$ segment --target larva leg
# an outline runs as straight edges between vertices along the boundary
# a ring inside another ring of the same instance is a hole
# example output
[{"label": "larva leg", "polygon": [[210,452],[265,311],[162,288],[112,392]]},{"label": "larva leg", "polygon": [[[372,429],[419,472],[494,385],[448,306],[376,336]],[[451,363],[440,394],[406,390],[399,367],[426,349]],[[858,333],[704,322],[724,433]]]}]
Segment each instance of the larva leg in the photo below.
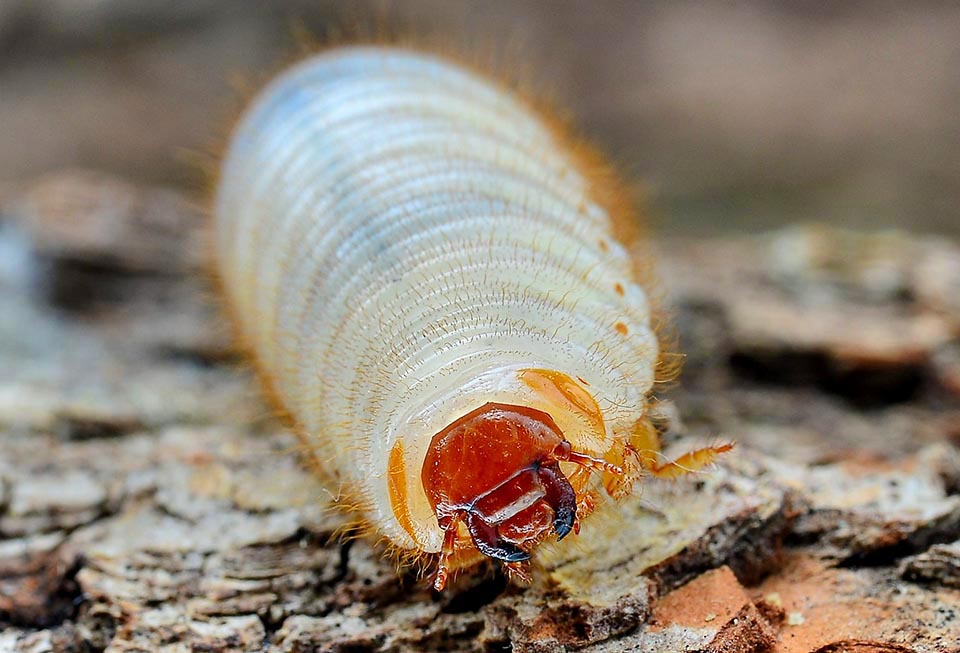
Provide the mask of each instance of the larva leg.
[{"label": "larva leg", "polygon": [[688,473],[699,471],[715,461],[719,455],[732,449],[733,445],[729,443],[701,448],[685,453],[674,461],[661,462],[660,455],[661,448],[659,435],[651,423],[645,419],[639,422],[628,443],[623,444],[615,455],[615,459],[622,465],[625,472],[621,475],[611,475],[604,480],[609,495],[618,498],[628,494],[634,482],[645,473],[660,478],[673,479]]},{"label": "larva leg", "polygon": [[[618,465],[574,451],[570,450],[566,453],[566,458],[558,456],[558,459],[572,462],[583,467],[594,471],[611,473],[616,475],[620,475],[624,473],[623,468]],[[565,441],[566,446],[569,448],[569,443]]]},{"label": "larva leg", "polygon": [[[595,507],[595,498],[591,491],[581,491],[578,497],[577,508],[577,518],[574,523],[573,527],[575,533],[579,534],[580,526],[580,520],[583,516],[591,514]],[[570,484],[576,488],[587,488],[591,471],[590,469],[583,467],[578,467],[569,477]]]},{"label": "larva leg", "polygon": [[444,539],[441,552],[438,563],[438,567],[433,584],[434,589],[439,592],[443,590],[447,582],[449,574],[449,560],[454,551],[457,533],[460,520],[459,518],[452,518],[444,530]]},{"label": "larva leg", "polygon": [[717,456],[733,448],[733,443],[727,443],[720,445],[703,447],[686,453],[674,460],[661,463],[654,457],[650,455],[649,450],[639,451],[628,445],[628,450],[636,457],[645,471],[659,478],[673,479],[685,474],[698,471],[715,461]]},{"label": "larva leg", "polygon": [[521,561],[517,562],[507,563],[504,565],[510,578],[510,579],[522,584],[528,584],[532,582],[532,577],[530,571],[530,565],[529,561]]},{"label": "larva leg", "polygon": [[[596,507],[596,498],[591,492],[584,492],[581,496],[577,506],[578,516],[588,515],[593,512]],[[578,517],[574,523],[574,531],[578,536],[580,532],[580,518]]]}]

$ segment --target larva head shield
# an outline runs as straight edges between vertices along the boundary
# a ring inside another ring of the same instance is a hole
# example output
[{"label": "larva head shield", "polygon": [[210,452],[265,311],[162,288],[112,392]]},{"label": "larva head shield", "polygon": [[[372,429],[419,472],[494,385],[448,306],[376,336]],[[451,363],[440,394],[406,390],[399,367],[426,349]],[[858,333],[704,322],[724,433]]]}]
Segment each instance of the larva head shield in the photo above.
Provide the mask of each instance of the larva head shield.
[{"label": "larva head shield", "polygon": [[433,437],[422,470],[423,487],[445,535],[439,570],[434,585],[441,590],[447,580],[447,559],[454,553],[460,524],[464,525],[476,549],[483,554],[511,565],[512,570],[523,575],[522,562],[530,558],[530,549],[554,532],[560,540],[572,530],[579,530],[577,493],[558,465],[562,460],[613,473],[621,473],[618,466],[575,452],[549,414],[529,407],[499,403],[487,403],[452,423]]}]

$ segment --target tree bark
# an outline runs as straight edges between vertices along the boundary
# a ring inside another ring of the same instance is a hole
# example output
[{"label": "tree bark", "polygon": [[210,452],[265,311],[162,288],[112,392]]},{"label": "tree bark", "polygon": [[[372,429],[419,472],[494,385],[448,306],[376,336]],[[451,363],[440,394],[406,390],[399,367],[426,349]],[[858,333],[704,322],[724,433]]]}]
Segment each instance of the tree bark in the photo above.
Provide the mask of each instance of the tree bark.
[{"label": "tree bark", "polygon": [[858,234],[808,226],[764,236],[671,240],[658,243],[659,270],[687,360],[681,382],[655,407],[668,452],[698,441],[736,440],[737,446],[716,469],[674,481],[645,480],[640,492],[585,522],[581,534],[540,553],[532,586],[515,587],[492,565],[462,576],[439,596],[412,570],[400,570],[371,542],[343,540],[333,498],[301,462],[295,440],[271,417],[251,376],[231,350],[223,317],[205,280],[202,215],[181,195],[79,170],[44,178],[5,197],[0,226],[0,651],[565,651],[948,651],[960,648],[960,247],[948,241],[899,233]]}]

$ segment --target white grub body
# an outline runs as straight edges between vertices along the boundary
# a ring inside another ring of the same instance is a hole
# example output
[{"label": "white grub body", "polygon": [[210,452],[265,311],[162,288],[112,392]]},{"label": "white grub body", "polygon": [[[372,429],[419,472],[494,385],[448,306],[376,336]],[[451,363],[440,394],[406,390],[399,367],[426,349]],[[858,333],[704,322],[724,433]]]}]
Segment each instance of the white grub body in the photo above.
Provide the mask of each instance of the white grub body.
[{"label": "white grub body", "polygon": [[[433,435],[487,401],[523,405],[549,412],[576,450],[600,457],[633,429],[646,410],[659,352],[645,292],[635,281],[627,251],[613,240],[611,216],[596,200],[587,172],[543,119],[515,94],[471,71],[432,55],[392,47],[355,46],[330,50],[303,61],[270,83],[240,121],[223,162],[215,209],[217,259],[227,300],[259,367],[329,478],[334,492],[354,502],[374,530],[400,548],[433,553],[441,550],[443,536],[421,483],[421,467]],[[599,432],[579,413],[521,382],[518,370],[553,369],[580,380],[604,416]],[[402,518],[391,501],[389,458],[398,440],[402,447]]]}]

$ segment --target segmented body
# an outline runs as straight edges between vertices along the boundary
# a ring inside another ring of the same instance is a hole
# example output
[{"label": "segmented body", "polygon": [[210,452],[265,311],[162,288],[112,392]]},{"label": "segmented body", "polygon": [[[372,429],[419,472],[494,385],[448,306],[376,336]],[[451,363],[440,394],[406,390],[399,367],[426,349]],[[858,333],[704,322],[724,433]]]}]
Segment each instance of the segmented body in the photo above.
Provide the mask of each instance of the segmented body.
[{"label": "segmented body", "polygon": [[[327,51],[304,61],[272,81],[241,119],[224,161],[215,210],[217,259],[227,299],[260,369],[330,479],[378,531],[399,548],[432,553],[441,551],[445,539],[420,475],[432,437],[460,417],[490,402],[526,406],[549,413],[575,450],[618,463],[645,414],[659,353],[645,290],[636,283],[627,251],[613,239],[610,212],[599,204],[588,174],[555,130],[517,96],[469,70],[430,55],[387,47],[350,47]],[[573,484],[584,497],[602,486],[601,475],[585,476]],[[475,460],[469,464],[497,465],[497,460]]]}]

